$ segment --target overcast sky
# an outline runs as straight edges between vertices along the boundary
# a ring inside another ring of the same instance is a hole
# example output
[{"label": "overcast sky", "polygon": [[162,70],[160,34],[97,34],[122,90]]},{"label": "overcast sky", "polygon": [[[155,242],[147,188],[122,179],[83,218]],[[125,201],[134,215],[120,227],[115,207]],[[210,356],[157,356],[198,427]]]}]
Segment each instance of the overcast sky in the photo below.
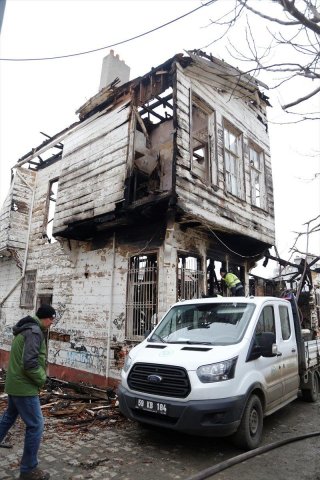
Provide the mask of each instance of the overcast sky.
[{"label": "overcast sky", "polygon": [[[143,33],[161,25],[200,6],[201,2],[196,0],[7,0],[1,32],[1,58],[34,58],[66,55],[109,46]],[[40,132],[52,136],[77,120],[76,110],[98,91],[103,57],[109,53],[110,47],[94,53],[53,60],[33,61],[0,61],[1,70],[0,177],[0,204],[9,190],[10,168],[24,155],[46,139]],[[278,104],[291,98],[284,98],[288,92],[284,89],[280,92],[268,92],[273,107],[268,109],[270,123],[270,136],[274,183],[277,245],[280,256],[289,259],[288,249],[293,245],[297,232],[305,231],[304,223],[320,214],[320,175],[315,181],[315,175],[320,172],[320,144],[319,123],[315,121],[288,125],[276,125],[286,119]],[[144,74],[177,53],[190,49],[200,48],[237,66],[227,53],[222,43],[205,48],[213,40],[213,28],[208,20],[216,14],[216,4],[204,7],[172,24],[140,38],[111,48],[131,67],[130,79]],[[309,252],[320,255],[320,234],[310,236]],[[302,251],[306,251],[306,237],[302,236],[297,246]],[[239,49],[245,32],[239,30]],[[320,96],[313,101],[320,112]],[[264,29],[259,27],[257,19],[257,30],[264,36]],[[224,0],[224,4],[234,5],[233,0]]]}]

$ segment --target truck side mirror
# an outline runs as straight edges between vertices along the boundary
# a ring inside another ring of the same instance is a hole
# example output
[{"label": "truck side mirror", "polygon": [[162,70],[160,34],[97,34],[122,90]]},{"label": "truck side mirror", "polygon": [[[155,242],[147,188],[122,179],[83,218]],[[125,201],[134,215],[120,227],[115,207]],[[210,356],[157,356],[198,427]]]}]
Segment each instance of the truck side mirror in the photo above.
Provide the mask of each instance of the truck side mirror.
[{"label": "truck side mirror", "polygon": [[259,335],[258,339],[258,343],[260,347],[261,351],[261,355],[264,357],[272,357],[277,355],[276,348],[275,349],[276,338],[275,334],[271,332],[263,332]]},{"label": "truck side mirror", "polygon": [[265,357],[271,357],[276,356],[275,347],[276,338],[274,333],[268,332],[263,332],[255,336],[252,340],[251,347],[248,354],[247,361],[255,360],[262,356]]}]

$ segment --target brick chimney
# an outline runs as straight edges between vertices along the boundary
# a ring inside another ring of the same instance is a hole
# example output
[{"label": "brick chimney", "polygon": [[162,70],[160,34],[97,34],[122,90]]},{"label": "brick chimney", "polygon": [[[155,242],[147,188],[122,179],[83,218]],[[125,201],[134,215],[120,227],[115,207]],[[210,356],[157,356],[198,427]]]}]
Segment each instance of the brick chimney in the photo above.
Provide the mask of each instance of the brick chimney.
[{"label": "brick chimney", "polygon": [[107,56],[103,58],[102,68],[100,82],[99,91],[114,81],[118,77],[121,81],[116,85],[119,86],[129,81],[130,71],[130,67],[126,65],[124,61],[119,59],[119,55],[114,55],[114,51],[110,49],[110,53]]}]

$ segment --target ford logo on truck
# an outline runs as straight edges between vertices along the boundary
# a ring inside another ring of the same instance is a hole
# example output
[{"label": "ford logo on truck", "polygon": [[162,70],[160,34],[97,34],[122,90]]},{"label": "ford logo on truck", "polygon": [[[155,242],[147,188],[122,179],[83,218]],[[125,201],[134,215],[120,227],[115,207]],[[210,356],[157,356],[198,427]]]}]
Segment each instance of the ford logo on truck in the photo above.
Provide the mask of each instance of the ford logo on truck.
[{"label": "ford logo on truck", "polygon": [[161,382],[162,381],[162,377],[157,375],[152,374],[147,377],[147,380],[151,383],[157,384]]}]

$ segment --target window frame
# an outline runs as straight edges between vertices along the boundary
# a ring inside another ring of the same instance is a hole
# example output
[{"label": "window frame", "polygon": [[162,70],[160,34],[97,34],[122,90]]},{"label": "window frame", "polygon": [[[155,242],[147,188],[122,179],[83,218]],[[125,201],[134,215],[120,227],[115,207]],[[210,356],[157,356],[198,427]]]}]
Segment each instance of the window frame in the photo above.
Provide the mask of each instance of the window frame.
[{"label": "window frame", "polygon": [[[279,315],[281,330],[282,340],[286,341],[290,339],[292,334],[289,311],[288,307],[284,305],[279,305]],[[288,335],[284,337],[285,328],[288,328]],[[286,312],[286,317],[284,318],[283,319],[282,312]],[[286,325],[285,326],[284,321],[286,321]]]},{"label": "window frame", "polygon": [[[244,199],[244,193],[245,189],[244,178],[243,132],[241,131],[226,119],[223,119],[223,145],[224,161],[225,181],[226,191],[237,198]],[[226,134],[232,135],[235,137],[236,151],[233,151],[230,147],[230,137],[228,142],[226,142]],[[231,171],[232,164],[234,172]]]},{"label": "window frame", "polygon": [[[262,209],[266,209],[266,199],[265,176],[265,155],[264,150],[251,140],[249,140],[248,145],[248,158],[250,169],[250,199],[251,203],[254,207]],[[259,160],[259,166],[256,165],[254,161],[252,161],[251,156],[252,151],[256,153]],[[259,182],[259,194],[257,197],[256,190],[256,183],[255,179],[258,175]],[[259,201],[256,200],[259,199]]]},{"label": "window frame", "polygon": [[[254,331],[255,336],[265,332],[274,333],[276,336],[276,319],[274,307],[273,305],[265,305],[262,309],[259,315],[259,316],[255,329],[255,333]],[[265,318],[265,314],[267,309],[271,311],[272,313],[272,317],[273,329],[267,328],[267,322],[270,320]],[[259,324],[263,324],[263,329],[259,329],[258,333],[258,328]]]},{"label": "window frame", "polygon": [[36,269],[32,270],[26,271],[21,285],[20,304],[20,308],[27,308],[31,309],[34,307],[34,303],[36,291],[36,287],[37,271]]},{"label": "window frame", "polygon": [[[192,173],[206,184],[214,183],[213,178],[213,161],[214,149],[212,145],[212,139],[215,133],[215,127],[216,123],[215,118],[215,111],[209,106],[196,93],[190,90],[190,164]],[[206,116],[206,120],[204,122],[204,128],[194,131],[195,119],[195,109],[200,112],[199,118],[202,114]],[[197,165],[195,156],[203,157],[204,166]],[[195,155],[196,148],[198,150],[203,150],[203,155]]]}]

